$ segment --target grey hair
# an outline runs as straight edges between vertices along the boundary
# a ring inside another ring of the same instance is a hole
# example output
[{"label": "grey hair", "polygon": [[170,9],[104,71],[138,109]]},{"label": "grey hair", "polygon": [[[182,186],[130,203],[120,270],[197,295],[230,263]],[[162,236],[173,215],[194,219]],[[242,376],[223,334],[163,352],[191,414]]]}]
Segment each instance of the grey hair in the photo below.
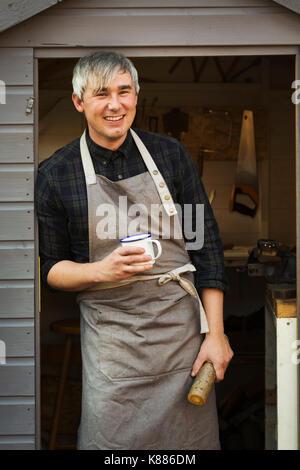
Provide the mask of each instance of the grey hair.
[{"label": "grey hair", "polygon": [[74,68],[72,81],[73,87],[73,91],[82,101],[83,95],[87,85],[88,79],[90,79],[95,89],[106,88],[110,82],[116,75],[118,71],[129,72],[137,95],[140,89],[138,81],[138,74],[136,69],[130,60],[122,54],[114,52],[108,52],[97,52],[89,54],[80,58]]}]

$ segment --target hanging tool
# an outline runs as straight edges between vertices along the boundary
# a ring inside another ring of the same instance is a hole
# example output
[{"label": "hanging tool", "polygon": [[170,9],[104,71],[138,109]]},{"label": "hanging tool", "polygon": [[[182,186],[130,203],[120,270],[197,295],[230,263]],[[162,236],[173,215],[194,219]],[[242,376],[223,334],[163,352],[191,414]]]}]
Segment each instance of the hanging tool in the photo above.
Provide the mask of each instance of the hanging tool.
[{"label": "hanging tool", "polygon": [[[235,183],[233,186],[231,194],[229,210],[239,212],[242,214],[254,217],[256,213],[259,199],[258,192],[258,184],[256,162],[255,141],[254,134],[253,111],[246,110],[243,112],[241,133]],[[243,203],[237,201],[237,195],[242,195],[243,199]]]}]

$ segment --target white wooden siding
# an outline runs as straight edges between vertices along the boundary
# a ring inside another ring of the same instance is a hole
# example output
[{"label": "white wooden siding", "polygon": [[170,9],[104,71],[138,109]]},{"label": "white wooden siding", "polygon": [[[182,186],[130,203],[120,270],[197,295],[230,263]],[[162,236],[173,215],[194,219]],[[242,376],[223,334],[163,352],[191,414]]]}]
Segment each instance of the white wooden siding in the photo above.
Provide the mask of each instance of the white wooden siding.
[{"label": "white wooden siding", "polygon": [[65,0],[62,3],[3,33],[0,40],[1,47],[21,47],[25,45],[32,47],[93,47],[115,47],[119,48],[140,46],[147,48],[153,46],[173,48],[177,46],[258,45],[299,45],[299,15],[271,1],[200,1],[166,1],[160,2],[128,0],[124,1],[91,1],[81,2]]},{"label": "white wooden siding", "polygon": [[0,243],[0,252],[1,266],[0,279],[34,279],[34,273],[33,269],[34,265],[34,246],[33,242],[25,242],[21,243]]},{"label": "white wooden siding", "polygon": [[4,81],[6,86],[6,103],[0,105],[0,265],[0,340],[5,343],[6,355],[6,362],[0,365],[0,449],[27,449],[34,448],[35,420],[35,360],[34,269],[34,182],[33,127],[34,119],[33,112],[26,112],[28,100],[33,96],[33,48],[13,49],[0,49],[1,66],[0,79]]},{"label": "white wooden siding", "polygon": [[27,126],[26,125],[17,127],[13,126],[8,126],[2,125],[0,128],[0,163],[32,163],[34,159],[33,156],[33,129],[31,125]]},{"label": "white wooden siding", "polygon": [[[32,357],[34,354],[34,343],[33,339],[34,333],[33,320],[18,319],[14,318],[15,319],[4,320],[0,319],[0,332],[2,341],[4,341],[6,345],[6,357]],[[9,366],[1,366],[0,368]]]},{"label": "white wooden siding", "polygon": [[33,281],[26,281],[22,280],[18,281],[13,281],[10,280],[6,281],[0,281],[0,319],[15,318],[34,318],[34,290]]},{"label": "white wooden siding", "polygon": [[33,81],[32,54],[32,50],[27,48],[21,49],[6,49],[4,48],[0,50],[1,76],[1,80],[11,85],[32,85]]},{"label": "white wooden siding", "polygon": [[22,359],[15,358],[17,359],[7,359],[7,365],[1,370],[0,379],[0,396],[30,396],[34,395],[34,381],[35,377],[34,364],[31,358],[20,358]]},{"label": "white wooden siding", "polygon": [[17,165],[13,164],[14,165],[1,165],[0,182],[0,201],[6,202],[7,201],[33,201],[34,172],[34,166],[28,164],[20,165],[22,164]]},{"label": "white wooden siding", "polygon": [[24,435],[13,436],[7,435],[8,436],[3,435],[5,436],[0,436],[0,450],[34,450],[35,448],[35,437],[33,434],[32,436]]},{"label": "white wooden siding", "polygon": [[10,0],[1,0],[0,6],[1,8],[0,31],[2,31],[16,24],[21,22],[47,8],[57,3],[57,0],[20,0],[16,1]]},{"label": "white wooden siding", "polygon": [[[10,398],[0,398],[0,435],[22,435],[27,434],[31,435],[34,434],[35,424],[35,411],[34,400],[26,397],[18,397],[18,399]],[[20,403],[21,399],[23,403]]]},{"label": "white wooden siding", "polygon": [[[34,236],[34,208],[33,204],[24,204],[20,203],[16,204],[10,204],[0,203],[0,218],[1,222],[0,227],[0,240],[33,240]],[[0,171],[1,173],[1,166]]]},{"label": "white wooden siding", "polygon": [[6,105],[1,105],[0,116],[0,124],[33,124],[33,113],[27,115],[26,112],[27,102],[33,94],[33,87],[28,86],[24,87],[18,86],[9,86],[8,83],[10,82],[6,82],[7,85],[6,90]]}]

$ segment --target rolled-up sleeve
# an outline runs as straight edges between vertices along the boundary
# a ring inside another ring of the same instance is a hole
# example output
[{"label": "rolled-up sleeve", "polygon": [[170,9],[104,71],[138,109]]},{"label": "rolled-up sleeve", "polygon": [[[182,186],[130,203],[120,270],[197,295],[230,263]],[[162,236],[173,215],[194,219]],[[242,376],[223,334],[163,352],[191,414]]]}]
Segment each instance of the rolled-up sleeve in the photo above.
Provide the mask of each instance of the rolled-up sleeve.
[{"label": "rolled-up sleeve", "polygon": [[[192,208],[192,224],[193,230],[202,233],[203,244],[201,248],[188,250],[192,262],[196,268],[195,279],[195,285],[198,291],[204,288],[216,288],[225,292],[228,290],[228,285],[224,262],[223,244],[220,237],[218,225],[204,188],[204,186],[195,164],[185,148],[180,144],[181,154],[181,187],[179,195],[181,206],[188,203]],[[203,204],[204,212],[204,217],[199,221],[196,214],[196,204]],[[195,226],[201,222],[201,227]],[[186,239],[186,243],[191,241]]]},{"label": "rolled-up sleeve", "polygon": [[41,278],[44,284],[48,287],[47,280],[47,276],[51,268],[58,262],[67,259],[71,259],[70,249],[70,245],[67,227],[67,218],[62,204],[51,180],[40,168],[36,177],[35,191],[35,206],[38,218],[39,236],[39,248],[41,272]]}]

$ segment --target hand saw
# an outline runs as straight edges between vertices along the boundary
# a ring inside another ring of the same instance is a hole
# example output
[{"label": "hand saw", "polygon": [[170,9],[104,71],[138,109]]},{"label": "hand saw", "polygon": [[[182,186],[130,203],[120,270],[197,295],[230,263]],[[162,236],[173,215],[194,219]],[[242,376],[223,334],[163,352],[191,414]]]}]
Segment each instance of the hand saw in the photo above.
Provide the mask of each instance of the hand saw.
[{"label": "hand saw", "polygon": [[[236,174],[235,183],[233,186],[231,194],[229,210],[239,212],[242,214],[254,217],[256,213],[259,199],[258,192],[258,184],[256,162],[255,141],[254,134],[253,111],[245,110],[242,117],[242,125],[240,141]],[[236,197],[242,198],[243,202],[238,202]]]}]

